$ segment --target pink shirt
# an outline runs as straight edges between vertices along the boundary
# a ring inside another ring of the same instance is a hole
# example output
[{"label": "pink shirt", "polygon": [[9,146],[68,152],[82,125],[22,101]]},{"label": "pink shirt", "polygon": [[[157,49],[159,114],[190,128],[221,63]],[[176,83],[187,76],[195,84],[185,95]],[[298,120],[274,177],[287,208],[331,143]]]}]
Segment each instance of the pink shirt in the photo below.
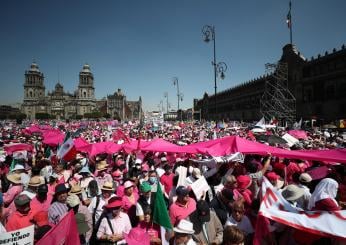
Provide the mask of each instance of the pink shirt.
[{"label": "pink shirt", "polygon": [[24,215],[16,211],[10,216],[6,225],[6,229],[8,232],[27,227],[33,224],[29,221],[31,221],[33,217],[33,215],[32,211],[28,211],[30,212],[26,215]]},{"label": "pink shirt", "polygon": [[173,183],[174,174],[173,173],[168,175],[164,174],[162,175],[160,181],[161,183],[165,188],[164,187],[166,194],[169,194],[170,190],[172,189]]},{"label": "pink shirt", "polygon": [[9,188],[9,190],[5,193],[3,193],[3,198],[5,206],[6,206],[10,205],[16,196],[20,194],[23,190],[23,189],[22,185],[14,185]]},{"label": "pink shirt", "polygon": [[187,218],[190,214],[196,210],[196,202],[194,199],[190,198],[189,199],[186,205],[183,205],[181,204],[177,201],[171,205],[171,206],[169,209],[169,214],[171,221],[172,225],[175,226],[181,220]]},{"label": "pink shirt", "polygon": [[30,205],[31,209],[33,213],[34,214],[35,214],[39,211],[47,211],[48,213],[48,210],[51,204],[53,197],[53,196],[49,194],[48,193],[47,198],[44,202],[41,203],[41,202],[37,200],[37,197],[35,197],[31,200]]},{"label": "pink shirt", "polygon": [[129,197],[125,195],[122,197],[123,207],[123,208],[126,213],[128,209],[129,210],[131,207],[132,206],[136,205],[137,202],[139,198],[139,195],[137,193],[133,192],[134,198],[134,203],[130,201]]}]

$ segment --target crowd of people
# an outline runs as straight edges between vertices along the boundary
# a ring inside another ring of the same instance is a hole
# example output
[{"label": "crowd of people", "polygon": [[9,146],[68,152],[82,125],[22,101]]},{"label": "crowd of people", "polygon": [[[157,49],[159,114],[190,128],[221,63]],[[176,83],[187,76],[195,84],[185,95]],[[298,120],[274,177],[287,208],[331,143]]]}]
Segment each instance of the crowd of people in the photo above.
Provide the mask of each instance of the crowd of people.
[{"label": "crowd of people", "polygon": [[[177,145],[185,145],[233,135],[286,149],[290,148],[287,144],[265,142],[247,127],[241,124],[229,123],[215,124],[208,122],[188,122],[176,124],[164,123],[160,124],[132,122],[124,123],[115,122],[109,123],[95,121],[53,122],[25,122],[20,125],[10,121],[2,121],[0,132],[0,192],[0,232],[8,232],[35,225],[34,239],[36,243],[65,217],[66,213],[73,212],[78,229],[80,244],[167,244],[184,245],[203,244],[273,244],[341,244],[346,241],[341,238],[313,234],[272,220],[267,222],[269,231],[259,238],[256,234],[259,228],[265,224],[258,214],[261,203],[261,184],[265,176],[290,204],[302,210],[335,211],[346,209],[346,168],[344,164],[300,159],[283,159],[270,154],[262,155],[249,154],[235,160],[229,160],[204,154],[175,154],[164,152],[146,152],[139,149],[128,152],[99,153],[92,156],[87,152],[76,152],[72,159],[66,160],[57,158],[56,153],[61,145],[46,145],[40,133],[29,133],[24,129],[30,125],[50,124],[50,127],[65,132],[71,132],[74,138],[82,138],[90,144],[101,142],[110,141],[120,144],[132,139],[147,141],[157,138],[161,138]],[[345,139],[337,132],[320,131],[316,130],[307,132],[307,138],[294,145],[290,149],[336,149],[345,147]],[[158,209],[156,200],[162,196],[172,229],[162,227],[155,217]],[[200,197],[195,194],[190,185],[204,177],[210,188]],[[20,143],[32,145],[33,151],[6,152],[3,147]],[[273,128],[261,134],[281,136],[288,131],[283,128]],[[181,179],[179,167],[186,167],[186,176]],[[114,133],[120,130],[123,135],[114,137]]]}]

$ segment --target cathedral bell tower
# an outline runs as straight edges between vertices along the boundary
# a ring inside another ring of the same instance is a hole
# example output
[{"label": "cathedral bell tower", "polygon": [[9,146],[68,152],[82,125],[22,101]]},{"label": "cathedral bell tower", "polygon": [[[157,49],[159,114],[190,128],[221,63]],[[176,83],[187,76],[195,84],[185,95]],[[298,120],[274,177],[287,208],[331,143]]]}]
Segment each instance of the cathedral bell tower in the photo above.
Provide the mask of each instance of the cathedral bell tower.
[{"label": "cathedral bell tower", "polygon": [[24,93],[24,97],[22,107],[22,112],[27,115],[27,118],[34,119],[37,112],[45,111],[44,105],[42,108],[41,104],[44,103],[45,95],[44,76],[42,72],[40,72],[38,65],[34,62],[30,65],[30,69],[25,72]]},{"label": "cathedral bell tower", "polygon": [[90,113],[94,110],[96,106],[94,90],[95,90],[94,85],[94,78],[92,73],[91,72],[89,64],[85,64],[82,70],[79,74],[79,82],[77,94],[77,114],[79,115],[83,115],[86,113]]}]

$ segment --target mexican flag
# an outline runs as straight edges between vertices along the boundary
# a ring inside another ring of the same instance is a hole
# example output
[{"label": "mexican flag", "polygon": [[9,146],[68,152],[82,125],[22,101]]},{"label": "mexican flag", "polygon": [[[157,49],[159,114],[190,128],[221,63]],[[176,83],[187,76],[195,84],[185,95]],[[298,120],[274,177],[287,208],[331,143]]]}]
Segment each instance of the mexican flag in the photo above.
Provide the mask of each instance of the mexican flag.
[{"label": "mexican flag", "polygon": [[172,229],[172,225],[170,219],[167,209],[164,199],[160,184],[159,181],[157,185],[157,190],[154,203],[153,218],[153,222],[167,229]]},{"label": "mexican flag", "polygon": [[73,160],[76,156],[77,152],[72,138],[69,132],[67,132],[63,143],[59,148],[57,152],[57,157],[66,161],[68,161]]}]

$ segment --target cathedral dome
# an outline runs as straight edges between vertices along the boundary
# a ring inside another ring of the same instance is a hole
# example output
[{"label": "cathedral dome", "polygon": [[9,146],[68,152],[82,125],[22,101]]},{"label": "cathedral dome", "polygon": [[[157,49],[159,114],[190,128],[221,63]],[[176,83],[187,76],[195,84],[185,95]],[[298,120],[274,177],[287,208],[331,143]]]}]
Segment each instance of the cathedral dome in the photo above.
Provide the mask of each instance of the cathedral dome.
[{"label": "cathedral dome", "polygon": [[90,73],[91,72],[90,67],[88,64],[85,64],[83,67],[82,72],[89,72]]},{"label": "cathedral dome", "polygon": [[39,72],[39,68],[37,64],[35,63],[37,62],[33,62],[30,67],[30,71],[32,71]]}]

